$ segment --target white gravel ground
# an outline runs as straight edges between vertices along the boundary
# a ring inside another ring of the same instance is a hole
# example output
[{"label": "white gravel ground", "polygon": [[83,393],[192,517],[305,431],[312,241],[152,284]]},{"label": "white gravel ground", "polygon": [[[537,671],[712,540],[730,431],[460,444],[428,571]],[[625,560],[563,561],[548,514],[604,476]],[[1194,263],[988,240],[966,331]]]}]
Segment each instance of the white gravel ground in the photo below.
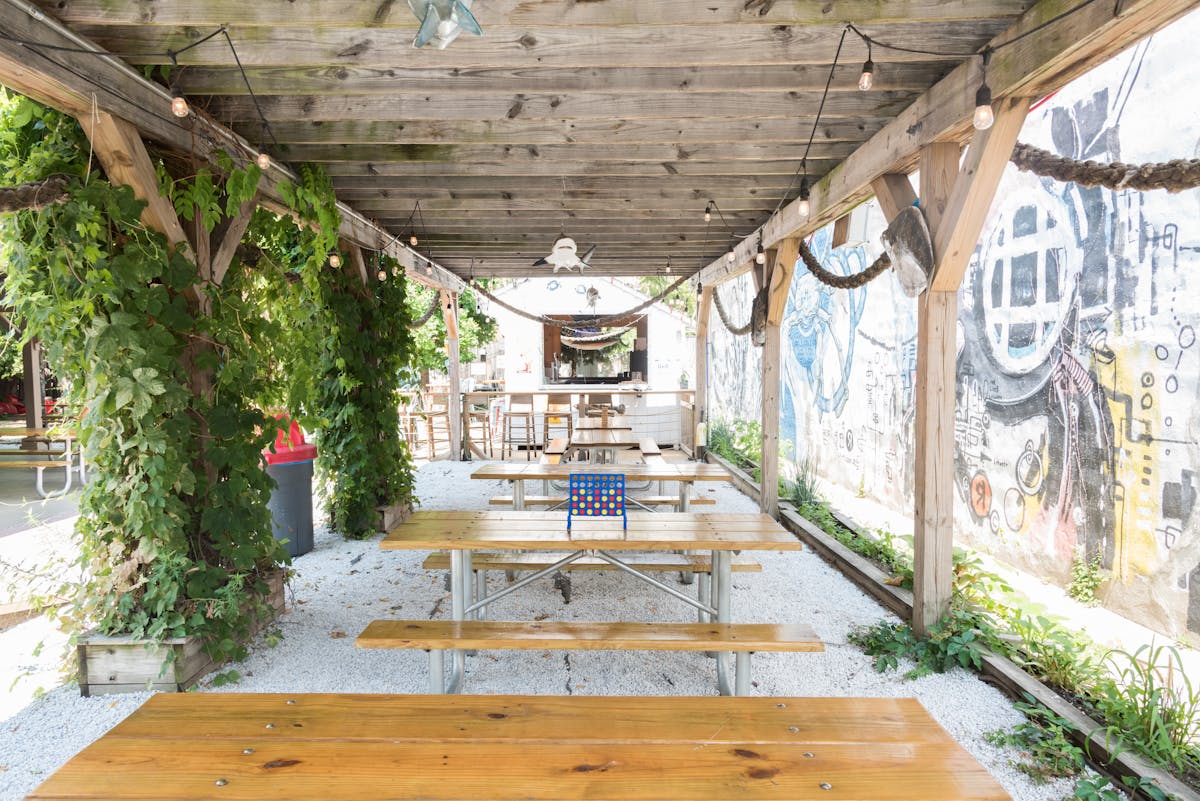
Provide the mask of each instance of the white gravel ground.
[{"label": "white gravel ground", "polygon": [[[874,622],[888,614],[829,565],[809,552],[758,555],[764,572],[735,574],[734,619],[746,621],[810,621],[827,644],[824,654],[756,654],[753,667],[757,694],[785,696],[913,696],[1002,783],[1016,801],[1040,801],[1070,796],[1073,783],[1064,780],[1038,787],[1009,764],[1016,752],[986,744],[983,733],[1018,723],[1022,718],[1002,694],[963,669],[911,681],[874,672],[869,659],[845,640],[854,625]],[[427,660],[423,651],[358,651],[353,639],[373,618],[447,618],[451,606],[440,575],[421,570],[422,553],[380,552],[376,542],[346,542],[319,529],[314,551],[296,560],[288,611],[274,629],[283,637],[273,648],[260,639],[245,662],[224,667],[242,676],[219,692],[425,692]],[[483,652],[469,659],[465,693],[715,695],[713,661],[693,654],[630,652]],[[150,694],[81,698],[74,684],[53,689],[18,712],[0,710],[0,801],[20,800],[65,761],[139,706]],[[618,573],[588,571],[573,573],[573,598],[567,606],[548,579],[491,606],[494,619],[531,619],[542,616],[564,619],[694,620],[692,609]],[[418,491],[422,509],[485,509],[487,497],[501,489],[500,483],[469,481],[472,464],[437,462],[419,468]],[[23,661],[7,656],[44,632],[34,620],[0,635],[0,670]],[[755,504],[727,484],[710,489],[720,511],[756,511]],[[496,573],[490,579],[497,588],[505,579]]]}]

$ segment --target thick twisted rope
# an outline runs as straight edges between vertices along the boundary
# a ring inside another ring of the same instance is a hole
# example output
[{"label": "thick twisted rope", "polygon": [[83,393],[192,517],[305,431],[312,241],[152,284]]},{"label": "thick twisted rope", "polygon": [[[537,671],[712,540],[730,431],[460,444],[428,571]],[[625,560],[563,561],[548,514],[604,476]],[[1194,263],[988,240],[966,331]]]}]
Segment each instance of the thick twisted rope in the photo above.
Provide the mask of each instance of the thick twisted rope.
[{"label": "thick twisted rope", "polygon": [[886,252],[880,255],[873,264],[860,272],[850,275],[840,275],[825,270],[804,241],[800,239],[799,248],[800,255],[808,269],[818,281],[834,288],[843,289],[848,289],[860,287],[873,280],[891,267],[891,260]]},{"label": "thick twisted rope", "polygon": [[1166,162],[1135,165],[1118,162],[1100,163],[1093,161],[1081,161],[1059,156],[1028,144],[1016,143],[1010,160],[1018,169],[1065,182],[1073,182],[1087,187],[1101,186],[1111,189],[1131,189],[1142,191],[1161,189],[1174,193],[1200,186],[1200,159],[1178,159]]},{"label": "thick twisted rope", "polygon": [[625,311],[613,314],[581,319],[563,320],[530,313],[513,306],[493,294],[472,279],[468,282],[477,291],[504,309],[525,319],[551,326],[576,328],[603,325],[624,320],[662,300],[687,281],[691,276],[684,275],[658,294],[641,304]]},{"label": "thick twisted rope", "polygon": [[428,322],[440,306],[440,299],[439,295],[436,291],[433,296],[432,301],[429,307],[420,317],[409,323],[407,327],[412,330],[418,330]]},{"label": "thick twisted rope", "polygon": [[749,333],[753,323],[753,313],[744,326],[736,327],[730,323],[726,310],[716,287],[713,287],[713,300],[720,319],[727,330],[734,336],[741,336]]}]

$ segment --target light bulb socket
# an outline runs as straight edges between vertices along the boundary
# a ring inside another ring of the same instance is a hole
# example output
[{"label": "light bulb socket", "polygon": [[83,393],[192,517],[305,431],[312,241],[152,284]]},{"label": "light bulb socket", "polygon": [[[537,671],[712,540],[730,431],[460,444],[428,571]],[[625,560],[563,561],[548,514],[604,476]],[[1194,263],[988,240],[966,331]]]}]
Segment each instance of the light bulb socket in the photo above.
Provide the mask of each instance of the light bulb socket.
[{"label": "light bulb socket", "polygon": [[868,58],[863,65],[858,84],[859,89],[863,91],[869,91],[873,86],[873,75],[875,70],[875,66],[873,60]]},{"label": "light bulb socket", "polygon": [[810,187],[808,177],[804,176],[801,182],[799,195],[801,200],[809,200],[810,196]]},{"label": "light bulb socket", "polygon": [[987,106],[991,106],[993,101],[992,92],[988,84],[985,82],[981,84],[976,93],[975,102],[976,107]]},{"label": "light bulb socket", "polygon": [[706,223],[711,221],[712,215],[713,205],[710,200],[706,205],[703,216]]}]

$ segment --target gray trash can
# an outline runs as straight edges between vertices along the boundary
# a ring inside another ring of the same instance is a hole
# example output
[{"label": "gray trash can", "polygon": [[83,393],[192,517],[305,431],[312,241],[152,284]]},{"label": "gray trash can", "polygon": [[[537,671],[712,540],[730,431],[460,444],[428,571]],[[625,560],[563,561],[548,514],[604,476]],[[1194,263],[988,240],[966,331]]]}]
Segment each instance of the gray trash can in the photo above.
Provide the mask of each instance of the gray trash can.
[{"label": "gray trash can", "polygon": [[[267,463],[266,472],[277,484],[268,501],[268,508],[272,516],[273,532],[276,539],[283,542],[287,551],[293,558],[311,551],[313,547],[312,482],[316,446],[304,442],[303,434],[295,422],[290,422],[289,431],[279,430],[274,448],[264,452]],[[279,420],[278,425],[285,425],[289,421]]]}]

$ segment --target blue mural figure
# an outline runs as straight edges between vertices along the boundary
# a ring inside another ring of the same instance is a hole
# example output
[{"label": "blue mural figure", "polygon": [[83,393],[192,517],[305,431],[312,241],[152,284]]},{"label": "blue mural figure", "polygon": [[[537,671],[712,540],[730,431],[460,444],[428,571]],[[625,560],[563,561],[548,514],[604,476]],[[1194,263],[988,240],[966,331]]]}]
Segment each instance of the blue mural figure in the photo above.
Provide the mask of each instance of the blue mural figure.
[{"label": "blue mural figure", "polygon": [[[789,385],[788,378],[801,377],[812,390],[815,404],[821,413],[841,414],[849,396],[856,330],[861,319],[866,300],[866,287],[844,290],[830,288],[819,282],[802,262],[798,261],[792,281],[784,324],[790,349],[788,368],[797,372],[799,376],[785,376],[785,386]],[[809,246],[813,254],[829,272],[846,275],[863,271],[870,263],[865,246],[832,248],[832,234],[827,228],[813,235]],[[795,421],[790,421],[793,438]],[[784,397],[790,399],[790,390]]]}]

